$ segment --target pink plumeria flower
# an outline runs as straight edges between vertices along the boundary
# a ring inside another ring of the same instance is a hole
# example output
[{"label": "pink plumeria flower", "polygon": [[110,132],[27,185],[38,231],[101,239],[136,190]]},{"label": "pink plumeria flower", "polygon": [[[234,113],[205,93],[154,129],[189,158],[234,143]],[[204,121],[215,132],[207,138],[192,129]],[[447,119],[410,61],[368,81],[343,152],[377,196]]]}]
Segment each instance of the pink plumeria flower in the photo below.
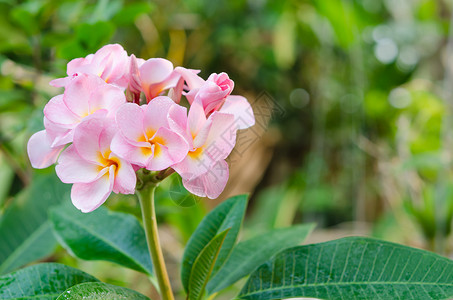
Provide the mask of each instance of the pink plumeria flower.
[{"label": "pink plumeria flower", "polygon": [[81,74],[71,80],[67,86],[64,94],[53,97],[44,108],[44,123],[46,130],[38,132],[31,137],[28,143],[27,149],[32,166],[36,168],[45,168],[56,162],[58,155],[65,145],[72,142],[74,131],[81,121],[94,115],[108,117],[113,119],[118,108],[126,102],[124,93],[120,88],[106,83],[97,76],[88,74]]},{"label": "pink plumeria flower", "polygon": [[211,74],[206,81],[197,75],[199,71],[178,67],[174,70],[179,73],[185,81],[189,90],[185,95],[191,105],[196,100],[201,102],[206,115],[208,116],[215,111],[217,111],[234,115],[237,123],[238,129],[245,129],[254,125],[255,124],[255,120],[251,106],[245,97],[234,95],[230,95],[234,87],[234,83],[226,73],[214,74],[216,73]]},{"label": "pink plumeria flower", "polygon": [[173,64],[169,61],[165,59],[159,58],[151,58],[145,62],[139,67],[139,71],[140,85],[146,97],[148,103],[149,102],[156,97],[161,95],[165,91],[170,89],[176,87],[181,77],[179,73],[175,72],[173,68]]},{"label": "pink plumeria flower", "polygon": [[171,166],[182,178],[184,186],[192,193],[202,197],[206,196],[213,199],[218,197],[225,187],[229,175],[228,166],[225,160],[235,146],[237,127],[235,123],[235,119],[233,115],[219,112],[214,112],[207,119],[201,101],[197,100],[192,103],[187,119],[184,112],[180,110],[175,110],[171,112],[176,122],[172,124],[173,128],[185,136],[189,144],[190,149],[188,154],[181,162]]},{"label": "pink plumeria flower", "polygon": [[120,107],[116,115],[116,119],[119,129],[112,142],[112,151],[128,161],[141,167],[154,171],[163,170],[180,161],[188,154],[189,147],[185,139],[175,132],[170,129],[170,123],[174,122],[169,116],[169,112],[175,109],[183,109],[179,105],[175,103],[169,98],[165,96],[161,96],[153,99],[149,104],[140,106],[133,103],[127,103]]},{"label": "pink plumeria flower", "polygon": [[82,122],[75,131],[73,144],[63,151],[58,160],[56,171],[59,178],[65,183],[73,183],[71,194],[71,198],[74,205],[83,212],[90,212],[102,205],[112,192],[126,194],[134,194],[136,183],[136,177],[134,169],[130,163],[114,154],[110,149],[111,141],[117,130],[117,128],[113,120],[105,118],[97,118],[93,117]]},{"label": "pink plumeria flower", "polygon": [[67,66],[67,73],[68,77],[56,79],[51,81],[50,84],[57,87],[63,87],[67,85],[73,77],[82,74],[90,74],[95,75],[103,79],[107,83],[115,85],[124,89],[128,86],[129,68],[129,58],[126,52],[121,45],[115,44],[107,45],[98,50],[95,54],[91,54],[83,58],[77,58],[70,61]]}]

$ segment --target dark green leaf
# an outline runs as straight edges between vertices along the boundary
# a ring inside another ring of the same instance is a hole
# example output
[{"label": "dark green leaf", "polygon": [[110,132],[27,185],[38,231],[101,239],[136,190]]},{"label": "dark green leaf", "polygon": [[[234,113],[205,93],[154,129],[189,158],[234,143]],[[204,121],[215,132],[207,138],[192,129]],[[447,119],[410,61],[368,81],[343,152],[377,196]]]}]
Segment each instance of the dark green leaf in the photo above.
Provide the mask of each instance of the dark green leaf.
[{"label": "dark green leaf", "polygon": [[206,246],[200,253],[193,265],[193,266],[189,281],[189,289],[188,296],[189,300],[198,300],[202,299],[206,285],[212,272],[223,243],[227,234],[230,229],[226,229],[226,230],[215,236]]},{"label": "dark green leaf", "polygon": [[208,283],[207,287],[208,293],[213,293],[221,290],[231,285],[252,272],[259,266],[264,263],[277,253],[287,248],[296,246],[303,242],[308,235],[314,228],[314,224],[305,224],[286,228],[276,229],[260,235],[246,241],[238,243],[234,248],[229,258],[221,269]]},{"label": "dark green leaf", "polygon": [[222,203],[209,213],[202,221],[188,242],[183,257],[183,261],[181,273],[182,282],[185,290],[188,291],[189,280],[193,264],[200,253],[215,236],[227,229],[231,228],[220,252],[213,270],[212,275],[214,275],[221,265],[224,263],[232,249],[236,240],[244,215],[247,202],[247,195],[241,195],[230,198]]},{"label": "dark green leaf", "polygon": [[76,285],[70,288],[61,294],[56,300],[67,299],[119,299],[138,300],[142,299],[145,300],[149,298],[133,290],[126,288],[99,282],[90,282]]},{"label": "dark green leaf", "polygon": [[85,282],[94,282],[98,281],[96,278],[77,269],[60,264],[54,263],[44,263],[31,266],[9,274],[0,277],[0,299],[55,299],[65,290],[74,285]]},{"label": "dark green leaf", "polygon": [[61,206],[51,210],[51,219],[55,232],[66,249],[82,259],[89,260],[107,260],[147,274],[152,274],[152,266],[147,245],[144,231],[137,219],[133,216],[125,213],[111,212],[106,209],[101,207],[90,213],[85,214],[72,207]]},{"label": "dark green leaf", "polygon": [[31,187],[15,198],[13,203],[8,206],[0,220],[0,274],[4,274],[35,260],[40,259],[52,253],[57,243],[53,235],[48,222],[48,216],[47,212],[50,207],[64,201],[69,201],[69,185],[64,184],[57,178],[55,174],[38,176],[33,179]]},{"label": "dark green leaf", "polygon": [[453,261],[433,253],[396,244],[369,238],[351,237],[323,243],[297,247],[286,250],[258,268],[251,276],[239,295],[238,299],[279,299],[297,297],[313,297],[325,299],[451,299],[453,295]]}]

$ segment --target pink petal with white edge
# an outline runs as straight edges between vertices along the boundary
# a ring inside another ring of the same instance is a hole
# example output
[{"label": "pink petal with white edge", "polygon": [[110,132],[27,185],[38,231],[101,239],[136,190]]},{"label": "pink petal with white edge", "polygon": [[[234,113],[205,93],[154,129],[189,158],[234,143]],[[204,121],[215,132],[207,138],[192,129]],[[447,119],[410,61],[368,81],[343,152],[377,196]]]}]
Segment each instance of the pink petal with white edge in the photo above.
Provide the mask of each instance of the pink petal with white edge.
[{"label": "pink petal with white edge", "polygon": [[47,119],[53,123],[58,124],[67,128],[72,128],[80,121],[80,117],[76,115],[70,110],[67,107],[63,100],[63,95],[59,95],[54,97],[48,102],[44,108],[44,114]]},{"label": "pink petal with white edge", "polygon": [[88,74],[81,74],[74,78],[66,87],[65,94],[64,92],[63,100],[67,107],[71,111],[76,115],[80,117],[84,117],[90,113],[90,100],[92,93],[102,86],[107,84],[100,78],[94,75]]},{"label": "pink petal with white edge", "polygon": [[102,154],[111,151],[111,144],[113,137],[117,134],[118,130],[116,123],[112,120],[108,119],[106,119],[104,123],[104,127],[99,136],[99,148]]},{"label": "pink petal with white edge", "polygon": [[[153,131],[154,133],[161,127],[168,127],[168,116],[170,108],[177,105],[168,97],[164,96],[160,96],[153,99],[147,106],[144,113],[143,128],[147,131]],[[148,138],[152,138],[149,135]]]},{"label": "pink petal with white edge", "polygon": [[54,123],[50,121],[45,117],[44,118],[44,127],[46,128],[46,132],[48,136],[48,138],[51,143],[51,147],[54,147],[63,146],[73,141],[73,130],[60,125]]},{"label": "pink petal with white edge", "polygon": [[179,162],[184,159],[188,152],[189,148],[188,144],[181,136],[174,132],[166,128],[162,127],[157,132],[153,138],[151,142],[155,142],[154,152],[153,158],[149,160],[149,161],[146,167],[148,170],[157,171],[165,169]]},{"label": "pink petal with white edge", "polygon": [[144,143],[149,147],[138,147],[129,143],[122,135],[118,133],[114,137],[111,143],[110,147],[113,153],[114,153],[123,159],[129,162],[137,165],[141,167],[145,167],[149,160],[152,156],[152,150],[149,143]]},{"label": "pink petal with white edge", "polygon": [[74,139],[73,144],[77,151],[80,156],[84,159],[92,163],[97,164],[100,166],[103,166],[103,164],[99,162],[101,149],[99,143],[101,134],[104,129],[105,123],[109,119],[93,118],[89,118],[80,123],[76,129],[74,133]]},{"label": "pink petal with white edge", "polygon": [[201,148],[194,151],[189,151],[188,154],[181,162],[174,165],[171,167],[179,174],[180,174],[183,179],[192,179],[201,175],[207,172],[212,166],[216,162]]},{"label": "pink petal with white edge", "polygon": [[146,109],[146,106],[139,106],[133,103],[126,103],[121,106],[118,110],[116,114],[116,121],[119,129],[124,138],[130,143],[138,147],[142,146],[146,146],[146,137],[143,126],[144,113],[143,109]]},{"label": "pink petal with white edge", "polygon": [[55,163],[60,153],[63,149],[65,145],[61,146],[52,148],[49,139],[45,130],[42,130],[32,135],[28,142],[27,146],[27,150],[28,154],[31,164],[34,168],[41,169],[46,168],[50,166]]},{"label": "pink petal with white edge", "polygon": [[210,131],[210,128],[212,124],[212,118],[208,118],[199,131],[193,140],[193,149],[204,147],[206,143],[206,140]]},{"label": "pink petal with white edge", "polygon": [[183,184],[186,189],[193,194],[202,197],[207,197],[211,199],[216,199],[223,191],[225,187],[228,180],[229,174],[228,164],[224,161],[219,161],[206,173],[198,177],[188,180],[183,179]]},{"label": "pink petal with white edge", "polygon": [[168,97],[170,97],[175,103],[179,104],[182,95],[184,84],[184,79],[181,77],[180,77],[175,87],[170,89],[169,94],[168,92]]},{"label": "pink petal with white edge", "polygon": [[80,156],[73,145],[72,145],[63,151],[58,160],[58,163],[55,169],[58,176],[62,182],[67,183],[88,183],[94,181],[105,174],[105,172],[100,172],[99,165],[97,165],[87,161]]},{"label": "pink petal with white edge", "polygon": [[49,84],[50,85],[54,87],[63,87],[67,85],[70,81],[71,79],[70,77],[66,77],[64,78],[58,78],[50,81]]},{"label": "pink petal with white edge", "polygon": [[113,158],[119,160],[118,168],[117,169],[113,188],[113,192],[117,193],[128,194],[132,194],[135,192],[136,182],[136,175],[134,169],[131,164],[126,161],[119,158],[112,154],[108,157],[111,159]]},{"label": "pink petal with white edge", "polygon": [[70,76],[77,72],[78,69],[84,65],[91,63],[94,56],[95,55],[91,54],[84,58],[76,58],[70,61],[67,65],[67,75]]},{"label": "pink petal with white edge", "polygon": [[111,193],[113,189],[114,181],[114,168],[115,167],[111,166],[108,172],[101,177],[94,181],[90,183],[74,183],[71,192],[71,196],[72,202],[76,208],[80,210],[85,213],[90,212],[94,210],[104,203]]},{"label": "pink petal with white edge", "polygon": [[255,119],[252,108],[250,104],[245,97],[236,95],[231,95],[226,98],[226,100],[223,105],[219,110],[219,112],[227,113],[235,115],[235,119],[238,129],[245,129],[250,127],[255,124]]},{"label": "pink petal with white edge", "polygon": [[124,92],[119,88],[115,86],[111,85],[101,85],[98,89],[93,92],[90,98],[89,103],[89,114],[93,113],[98,110],[102,109],[106,109],[108,112],[108,117],[114,117],[118,109],[122,104],[126,103],[126,98]]},{"label": "pink petal with white edge", "polygon": [[187,69],[182,67],[175,67],[175,72],[179,73],[184,79],[185,80],[187,85],[190,90],[194,89],[199,88],[203,85],[205,81],[202,78],[197,75],[200,71],[200,70]]},{"label": "pink petal with white edge", "polygon": [[[179,105],[175,105],[170,108],[168,115],[168,120],[169,128],[172,130],[185,137],[188,135],[187,124],[187,108],[184,107]],[[190,135],[190,140],[192,139]]]},{"label": "pink petal with white edge", "polygon": [[169,77],[173,71],[173,64],[169,61],[165,59],[159,58],[152,58],[148,60],[139,68],[142,87],[161,82]]},{"label": "pink petal with white edge", "polygon": [[129,69],[129,58],[126,52],[121,45],[117,44],[111,44],[103,47],[96,52],[94,56],[93,63],[98,64],[101,73],[99,76],[106,81],[105,82],[114,84],[124,88],[127,86],[127,77]]},{"label": "pink petal with white edge", "polygon": [[207,153],[216,161],[223,160],[230,154],[236,143],[236,139],[237,127],[235,121],[234,116],[230,114],[226,114],[218,112],[214,112],[209,118],[212,122],[208,135],[205,142],[205,148]]},{"label": "pink petal with white edge", "polygon": [[195,137],[201,129],[202,128],[206,121],[206,116],[204,112],[204,109],[201,102],[200,101],[197,101],[193,102],[189,110],[188,117],[188,128],[193,138],[194,137]]}]

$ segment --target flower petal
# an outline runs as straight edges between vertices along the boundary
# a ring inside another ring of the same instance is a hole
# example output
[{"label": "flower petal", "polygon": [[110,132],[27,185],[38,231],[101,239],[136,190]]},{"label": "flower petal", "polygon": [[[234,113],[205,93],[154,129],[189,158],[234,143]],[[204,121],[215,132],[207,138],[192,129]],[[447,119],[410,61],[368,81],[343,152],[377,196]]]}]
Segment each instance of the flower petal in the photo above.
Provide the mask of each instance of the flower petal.
[{"label": "flower petal", "polygon": [[164,81],[168,77],[170,76],[173,71],[173,64],[169,61],[165,59],[161,58],[150,58],[139,68],[140,72],[140,76],[142,84],[146,86]]},{"label": "flower petal", "polygon": [[116,171],[115,179],[113,188],[113,192],[117,193],[128,194],[134,194],[136,185],[136,175],[134,170],[131,164],[126,161],[119,158],[112,154],[109,158],[113,158],[119,161]]},{"label": "flower petal", "polygon": [[206,151],[211,157],[215,161],[223,160],[230,154],[236,143],[236,137],[237,129],[234,117],[234,115],[215,112],[208,118],[213,121],[210,127],[209,132],[205,141],[205,147]]},{"label": "flower petal", "polygon": [[207,197],[211,199],[215,199],[221,194],[225,187],[228,180],[229,175],[228,164],[224,161],[219,161],[206,173],[199,176],[195,178],[188,180],[183,178],[183,184],[186,189],[193,194],[202,197]]},{"label": "flower petal", "polygon": [[31,164],[34,168],[41,169],[46,168],[55,163],[60,153],[64,147],[64,145],[56,147],[51,147],[50,141],[47,134],[45,130],[42,130],[32,135],[28,142],[27,146],[27,150],[28,154]]},{"label": "flower petal", "polygon": [[145,166],[152,155],[152,150],[149,143],[144,143],[149,147],[140,147],[130,144],[122,135],[118,133],[114,137],[111,143],[110,149],[117,155],[123,159],[129,162],[140,166],[141,167]]},{"label": "flower petal", "polygon": [[143,122],[144,114],[143,109],[147,110],[145,105],[141,107],[136,104],[132,103],[126,103],[121,106],[118,110],[116,116],[116,120],[119,130],[122,134],[124,138],[132,144],[138,147],[146,141],[146,137],[143,126]]},{"label": "flower petal", "polygon": [[192,137],[195,137],[206,122],[206,116],[201,102],[199,101],[194,101],[191,106],[189,110],[188,119],[188,127]]},{"label": "flower petal", "polygon": [[68,128],[72,128],[80,121],[80,117],[74,114],[66,105],[63,100],[63,95],[59,95],[54,97],[48,102],[44,108],[44,114],[47,119],[52,122],[60,125],[65,126]]},{"label": "flower petal", "polygon": [[58,163],[55,169],[58,176],[62,182],[67,183],[88,183],[94,181],[104,174],[101,173],[102,168],[98,165],[87,161],[80,156],[77,151],[73,145],[72,145],[63,151],[58,160]]},{"label": "flower petal", "polygon": [[84,117],[90,113],[90,108],[89,104],[90,102],[91,94],[95,91],[101,86],[106,85],[106,84],[102,79],[97,76],[90,74],[80,74],[72,80],[70,82],[66,87],[65,94],[64,92],[63,100],[69,110],[79,117]]},{"label": "flower petal", "polygon": [[180,162],[172,166],[173,169],[185,179],[191,179],[199,176],[207,172],[215,162],[206,152],[203,148],[199,148],[194,151],[189,151],[186,157]]},{"label": "flower petal", "polygon": [[49,141],[51,141],[51,147],[63,146],[73,141],[73,129],[69,129],[64,126],[59,125],[54,123],[50,121],[45,117],[44,118],[44,127],[45,125],[47,136],[48,134]]},{"label": "flower petal", "polygon": [[197,75],[200,71],[200,70],[187,69],[182,67],[175,67],[175,72],[179,73],[184,79],[185,80],[187,85],[190,90],[194,89],[199,88],[203,85],[205,81],[202,78]]},{"label": "flower petal", "polygon": [[[170,108],[177,105],[168,97],[164,96],[160,96],[153,99],[146,107],[144,112],[143,127],[147,133],[152,130],[153,134],[161,127],[169,127],[168,120],[168,116]],[[153,136],[148,136],[146,137],[150,138]]]},{"label": "flower petal", "polygon": [[149,171],[150,170],[156,171],[165,169],[179,162],[184,159],[188,152],[189,148],[187,143],[181,136],[174,132],[166,128],[162,127],[157,132],[151,141],[154,143],[154,153],[153,157],[149,162],[146,167]]},{"label": "flower petal", "polygon": [[160,94],[164,90],[176,86],[177,83],[180,77],[179,73],[173,73],[173,64],[169,61],[165,59],[159,58],[153,58],[148,60],[139,68],[140,74],[141,87],[144,92],[146,97],[149,101]]},{"label": "flower petal", "polygon": [[250,104],[245,97],[240,96],[236,95],[231,95],[226,98],[226,100],[223,105],[220,109],[219,112],[227,113],[235,115],[235,119],[238,129],[245,129],[250,127],[255,124],[255,119],[252,108]]},{"label": "flower petal", "polygon": [[88,183],[74,183],[71,192],[71,196],[72,202],[76,208],[80,210],[85,213],[90,212],[94,210],[103,204],[113,190],[114,178],[114,167],[110,166],[109,171],[102,176],[96,180],[92,182]]},{"label": "flower petal", "polygon": [[100,137],[105,125],[106,119],[98,118],[88,118],[79,124],[74,133],[74,139],[73,144],[77,151],[80,156],[84,159],[92,163],[102,165],[99,161],[100,157],[99,155],[102,150],[99,145]]},{"label": "flower petal", "polygon": [[114,117],[118,109],[122,104],[126,103],[125,93],[119,88],[115,86],[111,85],[100,85],[91,95],[89,101],[89,113],[91,114],[101,109],[106,109],[108,112],[108,117]]}]

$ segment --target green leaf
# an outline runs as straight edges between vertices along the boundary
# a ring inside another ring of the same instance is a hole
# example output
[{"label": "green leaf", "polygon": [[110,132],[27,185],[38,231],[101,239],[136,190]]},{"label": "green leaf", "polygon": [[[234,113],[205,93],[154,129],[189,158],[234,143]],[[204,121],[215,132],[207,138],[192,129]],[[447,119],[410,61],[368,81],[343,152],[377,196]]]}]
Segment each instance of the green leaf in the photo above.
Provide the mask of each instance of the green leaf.
[{"label": "green leaf", "polygon": [[303,242],[308,235],[314,228],[314,224],[304,224],[286,228],[276,229],[260,235],[243,242],[238,243],[234,248],[229,258],[217,274],[208,282],[207,289],[210,294],[221,290],[229,286],[249,274],[262,264],[268,260],[274,255],[287,248],[296,246]]},{"label": "green leaf", "polygon": [[145,300],[149,298],[133,290],[126,288],[108,284],[99,282],[89,282],[76,285],[70,288],[61,294],[56,300],[69,299],[123,299],[138,300],[142,299]]},{"label": "green leaf", "polygon": [[184,253],[181,274],[182,283],[186,292],[188,291],[189,280],[194,262],[201,252],[214,237],[226,229],[231,228],[225,240],[222,248],[219,254],[212,273],[214,275],[227,258],[233,247],[237,237],[244,215],[247,202],[247,195],[240,195],[228,199],[222,203],[209,213],[202,221],[188,242]]},{"label": "green leaf", "polygon": [[37,176],[33,179],[31,187],[20,194],[6,209],[0,220],[0,274],[8,273],[28,263],[50,255],[56,247],[57,243],[48,222],[48,212],[49,207],[58,204],[63,200],[69,201],[69,185],[64,184],[57,178],[55,174]]},{"label": "green leaf", "polygon": [[206,246],[200,253],[193,265],[193,266],[189,281],[189,285],[188,300],[198,300],[202,299],[206,285],[212,272],[223,243],[228,233],[229,229],[226,230],[215,236]]},{"label": "green leaf", "polygon": [[50,217],[53,225],[54,231],[65,248],[79,258],[87,260],[104,260],[113,262],[138,271],[151,275],[152,273],[152,266],[147,245],[144,231],[138,220],[133,216],[128,214],[108,211],[106,208],[101,207],[92,212],[84,214],[73,207],[67,207],[61,206],[51,210]]},{"label": "green leaf", "polygon": [[0,277],[0,299],[55,299],[63,292],[70,287],[77,284],[85,282],[94,282],[99,281],[94,277],[75,268],[55,263],[44,263],[31,266],[9,274]]},{"label": "green leaf", "polygon": [[350,237],[324,243],[295,247],[282,252],[269,261],[258,268],[251,276],[238,296],[239,299],[277,299],[297,297],[312,297],[328,299],[450,299],[453,295],[453,261],[433,253],[401,245],[369,238],[355,237]]}]

